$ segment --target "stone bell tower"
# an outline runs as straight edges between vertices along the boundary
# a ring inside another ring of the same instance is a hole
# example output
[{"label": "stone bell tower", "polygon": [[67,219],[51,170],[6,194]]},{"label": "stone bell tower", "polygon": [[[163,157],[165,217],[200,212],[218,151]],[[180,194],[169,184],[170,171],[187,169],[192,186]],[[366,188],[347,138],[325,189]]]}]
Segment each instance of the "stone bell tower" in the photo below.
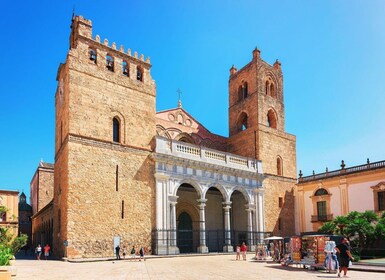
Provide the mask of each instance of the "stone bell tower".
[{"label": "stone bell tower", "polygon": [[155,118],[155,83],[150,74],[150,59],[126,49],[121,45],[118,49],[115,43],[109,44],[108,40],[101,41],[99,36],[92,37],[92,22],[77,15],[72,21],[70,40],[70,46],[65,63],[60,65],[57,76],[58,84],[55,101],[56,115],[54,198],[54,248],[58,256],[66,256],[72,258],[109,256],[113,255],[113,246],[119,239],[150,247],[151,231],[154,222],[152,205],[154,197],[153,161],[149,157],[151,152],[150,141],[156,133]]},{"label": "stone bell tower", "polygon": [[285,132],[285,123],[283,89],[283,78],[281,64],[278,60],[271,66],[260,58],[260,50],[254,49],[252,61],[238,71],[234,66],[230,69],[229,88],[229,152],[256,159],[261,160],[264,167],[265,178],[264,182],[265,196],[264,210],[265,214],[266,231],[272,231],[276,234],[283,235],[294,234],[294,211],[293,188],[296,182],[296,137]]}]

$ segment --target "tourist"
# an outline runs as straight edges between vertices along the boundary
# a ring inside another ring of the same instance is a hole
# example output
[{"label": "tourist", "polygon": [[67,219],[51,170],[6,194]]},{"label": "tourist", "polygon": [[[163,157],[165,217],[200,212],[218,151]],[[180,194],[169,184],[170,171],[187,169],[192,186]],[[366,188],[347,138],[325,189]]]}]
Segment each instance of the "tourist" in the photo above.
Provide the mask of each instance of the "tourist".
[{"label": "tourist", "polygon": [[351,256],[350,248],[347,238],[343,238],[342,243],[336,246],[335,249],[337,252],[339,256],[339,267],[338,276],[339,278],[342,271],[344,272],[344,278],[345,276],[346,278],[349,265],[349,261],[351,260],[352,262],[354,259],[352,255]]},{"label": "tourist", "polygon": [[246,261],[246,257],[247,247],[245,244],[245,242],[243,242],[241,246],[240,250],[242,254],[243,260]]},{"label": "tourist", "polygon": [[125,259],[127,251],[126,247],[127,246],[123,245],[123,259]]},{"label": "tourist", "polygon": [[46,261],[48,256],[49,258],[49,253],[51,248],[50,247],[47,243],[44,247],[44,253],[45,259]]},{"label": "tourist", "polygon": [[40,244],[39,243],[35,250],[37,260],[40,260],[42,249]]},{"label": "tourist", "polygon": [[140,256],[139,260],[140,262],[142,258],[144,262],[145,261],[144,252],[145,254],[144,249],[142,245],[139,251]]},{"label": "tourist", "polygon": [[236,247],[236,260],[240,260],[240,247],[238,244]]},{"label": "tourist", "polygon": [[115,249],[116,255],[116,259],[118,260],[122,259],[120,257],[120,247],[118,244],[117,247]]},{"label": "tourist", "polygon": [[134,245],[131,250],[131,259],[132,259],[136,260],[136,251]]}]

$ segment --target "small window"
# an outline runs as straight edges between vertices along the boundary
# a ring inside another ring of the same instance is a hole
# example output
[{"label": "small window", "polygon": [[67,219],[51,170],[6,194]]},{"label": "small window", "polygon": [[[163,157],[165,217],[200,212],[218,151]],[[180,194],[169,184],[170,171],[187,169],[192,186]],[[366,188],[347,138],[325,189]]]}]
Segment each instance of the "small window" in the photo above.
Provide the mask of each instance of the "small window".
[{"label": "small window", "polygon": [[248,118],[246,114],[246,113],[243,112],[240,116],[238,120],[237,128],[238,132],[246,130],[248,127]]},{"label": "small window", "polygon": [[246,81],[243,85],[243,97],[244,99],[247,98],[248,94],[248,84]]},{"label": "small window", "polygon": [[106,58],[106,68],[110,71],[114,71],[114,60],[111,56],[107,55]]},{"label": "small window", "polygon": [[385,209],[385,193],[383,190],[382,192],[378,192],[378,211],[384,211]]},{"label": "small window", "polygon": [[97,58],[96,51],[92,49],[90,49],[89,54],[89,59],[92,61],[96,64],[97,62]]},{"label": "small window", "polygon": [[121,218],[124,219],[124,200],[122,200],[121,205]]},{"label": "small window", "polygon": [[118,191],[119,185],[119,167],[120,166],[116,165],[116,191]]},{"label": "small window", "polygon": [[120,123],[118,119],[116,118],[114,118],[113,121],[113,142],[118,142],[119,144],[120,140]]},{"label": "small window", "polygon": [[278,176],[282,176],[283,175],[282,160],[278,155],[277,160],[277,174]]},{"label": "small window", "polygon": [[321,201],[317,202],[317,211],[318,221],[326,221],[327,219],[327,218],[326,201]]},{"label": "small window", "polygon": [[279,197],[278,200],[278,204],[279,208],[282,208],[283,206],[283,197]]},{"label": "small window", "polygon": [[122,72],[124,76],[125,74],[125,76],[129,77],[129,70],[128,63],[125,61],[123,61],[122,64]]},{"label": "small window", "polygon": [[272,128],[277,128],[277,121],[275,113],[271,108],[268,112],[267,116],[268,126]]},{"label": "small window", "polygon": [[143,82],[143,69],[139,66],[137,66],[137,80]]},{"label": "small window", "polygon": [[276,97],[274,84],[271,84],[270,87],[270,96],[275,97]]}]

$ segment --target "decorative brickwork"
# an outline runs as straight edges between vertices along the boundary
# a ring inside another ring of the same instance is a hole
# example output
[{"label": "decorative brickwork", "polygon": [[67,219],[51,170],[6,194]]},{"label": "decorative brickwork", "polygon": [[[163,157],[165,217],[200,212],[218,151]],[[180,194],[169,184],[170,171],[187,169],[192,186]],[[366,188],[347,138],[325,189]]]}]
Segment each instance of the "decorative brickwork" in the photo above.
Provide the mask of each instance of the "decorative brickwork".
[{"label": "decorative brickwork", "polygon": [[[265,194],[265,200],[264,204],[266,229],[280,235],[287,235],[294,234],[294,201],[292,195],[296,180],[296,137],[285,132],[284,106],[283,97],[283,77],[280,64],[277,60],[273,65],[269,65],[260,58],[260,50],[254,49],[252,61],[238,71],[234,66],[230,69],[229,88],[229,122],[230,136],[228,140],[228,150],[239,155],[255,158],[262,161],[264,170],[268,178],[264,180]],[[284,207],[280,209],[278,205],[279,197],[284,198]],[[279,217],[281,222],[283,227],[279,226]]]}]

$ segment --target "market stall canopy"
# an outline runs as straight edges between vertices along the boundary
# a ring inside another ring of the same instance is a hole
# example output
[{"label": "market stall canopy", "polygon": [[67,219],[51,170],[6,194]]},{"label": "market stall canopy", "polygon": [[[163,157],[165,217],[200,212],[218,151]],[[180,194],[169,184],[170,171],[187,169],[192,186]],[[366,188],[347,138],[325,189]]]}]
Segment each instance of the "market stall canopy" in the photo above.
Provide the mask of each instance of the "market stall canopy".
[{"label": "market stall canopy", "polygon": [[264,239],[265,240],[282,240],[283,238],[284,237],[272,236]]}]

